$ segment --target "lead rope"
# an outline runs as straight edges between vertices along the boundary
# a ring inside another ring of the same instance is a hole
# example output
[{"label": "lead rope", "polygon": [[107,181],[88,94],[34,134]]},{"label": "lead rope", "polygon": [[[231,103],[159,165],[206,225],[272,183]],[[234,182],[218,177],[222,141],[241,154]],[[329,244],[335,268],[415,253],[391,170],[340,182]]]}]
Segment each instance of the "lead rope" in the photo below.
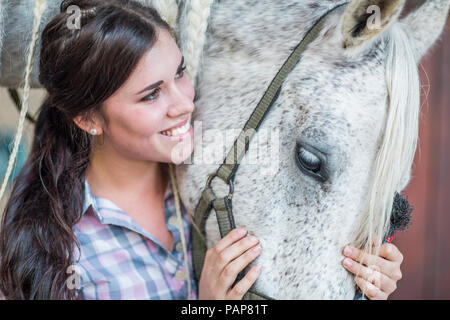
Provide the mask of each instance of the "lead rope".
[{"label": "lead rope", "polygon": [[191,276],[189,266],[187,250],[186,240],[184,232],[183,221],[181,211],[180,201],[175,173],[175,169],[174,164],[170,163],[169,166],[170,175],[172,184],[174,197],[175,201],[175,207],[178,220],[177,228],[179,229],[183,249],[185,269],[187,274],[188,290],[188,294],[187,298],[190,299],[191,295],[192,286],[191,281]]},{"label": "lead rope", "polygon": [[34,61],[37,41],[39,34],[39,28],[42,16],[43,13],[46,7],[46,0],[37,0],[34,9],[34,20],[32,32],[32,37],[30,46],[30,50],[28,55],[24,81],[23,96],[21,111],[19,118],[18,129],[15,137],[14,146],[9,159],[8,165],[2,185],[0,191],[0,200],[1,200],[5,192],[8,181],[13,169],[13,167],[18,151],[19,144],[22,138],[24,126],[24,122],[29,108],[30,80],[30,77]]}]

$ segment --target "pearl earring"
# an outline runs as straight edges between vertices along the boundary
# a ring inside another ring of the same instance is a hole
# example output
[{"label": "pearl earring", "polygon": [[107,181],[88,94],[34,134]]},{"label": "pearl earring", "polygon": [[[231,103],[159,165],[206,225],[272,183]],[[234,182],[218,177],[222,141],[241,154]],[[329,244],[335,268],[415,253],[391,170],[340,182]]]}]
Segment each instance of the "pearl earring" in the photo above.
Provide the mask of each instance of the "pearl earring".
[{"label": "pearl earring", "polygon": [[97,135],[97,130],[94,128],[90,130],[91,135]]}]

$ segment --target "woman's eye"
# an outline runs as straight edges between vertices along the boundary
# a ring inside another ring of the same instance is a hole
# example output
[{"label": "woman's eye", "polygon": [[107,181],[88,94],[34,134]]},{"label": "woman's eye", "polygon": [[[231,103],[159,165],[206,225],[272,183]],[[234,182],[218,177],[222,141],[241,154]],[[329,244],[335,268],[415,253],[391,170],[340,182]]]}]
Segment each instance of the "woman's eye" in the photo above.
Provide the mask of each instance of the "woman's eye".
[{"label": "woman's eye", "polygon": [[145,102],[146,101],[152,101],[156,99],[159,95],[160,90],[162,89],[159,88],[157,88],[148,95],[144,97],[141,101]]},{"label": "woman's eye", "polygon": [[186,66],[184,66],[184,68],[183,66],[177,74],[175,78],[178,79],[178,78],[182,78],[184,75],[184,71],[186,70]]}]

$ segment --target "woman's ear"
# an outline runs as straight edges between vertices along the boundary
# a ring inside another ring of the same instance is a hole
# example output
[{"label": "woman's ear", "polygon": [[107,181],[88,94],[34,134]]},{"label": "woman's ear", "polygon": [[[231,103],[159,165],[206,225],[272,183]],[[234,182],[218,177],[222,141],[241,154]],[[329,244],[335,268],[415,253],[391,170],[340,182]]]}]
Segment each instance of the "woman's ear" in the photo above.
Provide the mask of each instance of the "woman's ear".
[{"label": "woman's ear", "polygon": [[353,0],[348,6],[342,18],[343,48],[348,49],[359,47],[363,45],[367,45],[380,35],[393,23],[397,20],[402,10],[406,0]]},{"label": "woman's ear", "polygon": [[102,127],[97,124],[100,122],[93,120],[95,119],[89,119],[84,115],[79,115],[74,118],[73,119],[74,123],[82,130],[92,135],[101,135],[102,133]]}]

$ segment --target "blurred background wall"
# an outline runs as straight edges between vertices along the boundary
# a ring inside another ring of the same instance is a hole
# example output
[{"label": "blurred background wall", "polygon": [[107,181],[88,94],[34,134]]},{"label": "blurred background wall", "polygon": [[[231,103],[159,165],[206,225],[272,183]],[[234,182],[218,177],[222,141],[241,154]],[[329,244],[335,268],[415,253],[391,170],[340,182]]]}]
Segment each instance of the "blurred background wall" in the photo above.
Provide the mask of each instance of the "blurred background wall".
[{"label": "blurred background wall", "polygon": [[[450,299],[450,125],[450,18],[441,40],[425,58],[419,66],[422,83],[422,110],[420,132],[420,139],[413,170],[413,177],[405,193],[414,208],[411,227],[408,231],[398,234],[394,242],[405,256],[402,266],[403,279],[398,283],[398,289],[390,298],[395,299]],[[15,132],[17,126],[19,113],[12,103],[5,88],[0,88],[0,132],[9,129]],[[32,90],[30,101],[30,114],[34,116],[45,95],[45,90]],[[29,146],[32,140],[33,132],[33,125],[28,121],[25,126],[25,139]],[[408,0],[405,14],[412,10],[426,0]],[[1,214],[7,194],[0,203]]]},{"label": "blurred background wall", "polygon": [[[19,118],[19,113],[9,96],[7,88],[0,88],[0,136],[4,136],[4,134],[13,135],[13,140],[17,129]],[[36,114],[38,109],[46,94],[46,91],[41,89],[32,89],[30,95],[30,110],[29,114],[37,119]],[[23,142],[24,146],[29,148],[33,138],[34,125],[28,121],[26,121],[24,127]],[[7,164],[0,160],[0,182],[2,184]],[[0,159],[4,160],[4,156],[6,149],[4,141],[0,141]],[[9,191],[0,201],[0,217],[3,212],[5,201],[8,197]],[[20,95],[22,92],[20,89],[19,91]]]},{"label": "blurred background wall", "polygon": [[[421,94],[422,98],[422,106],[419,142],[414,165],[412,179],[405,193],[414,208],[411,227],[408,231],[398,234],[394,242],[405,256],[402,266],[403,279],[398,283],[398,289],[390,298],[395,299],[450,299],[450,19],[448,19],[446,27],[441,39],[429,53],[419,66],[422,86]],[[411,9],[425,1],[408,0],[408,4]]]}]

